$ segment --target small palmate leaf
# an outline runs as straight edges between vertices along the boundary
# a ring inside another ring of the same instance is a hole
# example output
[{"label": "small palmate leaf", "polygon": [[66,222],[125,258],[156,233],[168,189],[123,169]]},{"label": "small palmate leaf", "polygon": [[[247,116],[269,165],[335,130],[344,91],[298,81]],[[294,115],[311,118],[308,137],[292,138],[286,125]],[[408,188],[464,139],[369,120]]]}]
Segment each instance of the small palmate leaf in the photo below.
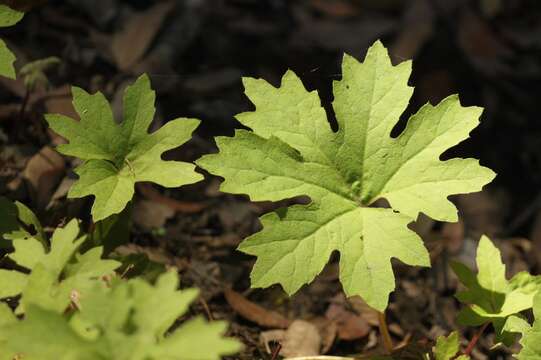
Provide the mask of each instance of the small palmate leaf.
[{"label": "small palmate leaf", "polygon": [[541,292],[538,292],[534,298],[533,309],[535,320],[532,326],[530,327],[523,326],[522,337],[520,341],[522,348],[516,358],[520,360],[537,360],[541,359]]},{"label": "small palmate leaf", "polygon": [[59,313],[42,308],[38,305],[30,305],[23,320],[0,325],[0,340],[8,351],[22,355],[23,359],[36,360],[55,360],[60,359],[83,360],[105,359],[126,360],[176,359],[191,360],[217,360],[223,355],[230,355],[240,350],[241,346],[237,341],[221,337],[226,329],[226,323],[218,321],[207,323],[200,318],[190,320],[173,331],[169,331],[177,319],[186,313],[189,305],[197,295],[197,291],[193,289],[177,291],[178,278],[175,272],[168,272],[159,277],[154,286],[140,279],[126,280],[114,279],[110,286],[96,284],[88,295],[81,298],[79,310],[72,315]]},{"label": "small palmate leaf", "polygon": [[[0,38],[0,76],[2,76],[14,79],[16,75],[14,66],[13,65],[15,58],[14,54],[9,50],[5,42]],[[0,4],[0,27],[6,27],[13,26],[23,18],[24,13],[14,10],[5,5]]]},{"label": "small palmate leaf", "polygon": [[13,352],[6,349],[5,342],[9,339],[9,335],[4,332],[3,329],[5,326],[13,324],[17,322],[17,318],[12,312],[8,305],[4,303],[0,303],[0,360],[12,360],[16,358],[16,353]]},{"label": "small palmate leaf", "polygon": [[0,197],[0,249],[11,245],[9,241],[13,239],[28,238],[32,237],[38,240],[43,244],[45,244],[45,237],[42,226],[34,213],[27,207],[23,204],[17,201],[13,202],[3,197]]},{"label": "small palmate leaf", "polygon": [[[333,133],[317,93],[306,91],[300,79],[291,70],[285,74],[278,89],[260,79],[244,79],[245,92],[256,107],[255,111],[237,115],[237,119],[253,131],[238,130],[233,138],[223,137],[216,138],[220,153],[205,156],[196,162],[200,167],[224,178],[221,191],[248,194],[253,201],[274,201],[306,195],[311,199],[310,205],[296,205],[265,215],[261,219],[263,230],[246,239],[239,247],[241,251],[258,257],[251,276],[253,287],[266,287],[279,282],[290,295],[311,281],[323,268],[333,251],[340,251],[340,279],[347,295],[361,295],[369,305],[381,311],[387,306],[389,293],[396,287],[390,258],[396,258],[409,265],[430,266],[428,254],[419,236],[407,227],[421,212],[442,221],[457,221],[456,207],[447,199],[449,195],[478,191],[495,176],[492,171],[479,165],[476,159],[453,159],[440,162],[440,155],[468,137],[469,132],[477,126],[481,108],[461,106],[457,96],[450,96],[436,106],[427,104],[409,119],[406,129],[396,138],[391,137],[391,131],[407,106],[413,90],[407,83],[411,72],[411,61],[393,66],[383,45],[377,41],[369,50],[363,63],[346,54],[342,61],[342,80],[334,82],[334,98],[333,107],[338,123],[338,131]],[[369,207],[382,197],[390,203],[391,209]]]},{"label": "small palmate leaf", "polygon": [[79,227],[76,220],[72,220],[63,228],[56,229],[50,241],[50,246],[46,247],[34,237],[24,237],[11,239],[15,250],[7,256],[21,267],[27,269],[30,273],[11,270],[0,269],[0,298],[13,297],[21,294],[21,299],[17,310],[18,314],[24,312],[29,304],[38,304],[43,308],[60,312],[64,311],[72,299],[73,294],[80,296],[85,296],[93,286],[95,282],[101,282],[102,277],[111,275],[120,265],[118,261],[101,259],[102,248],[98,247],[91,249],[83,254],[78,254],[77,250],[86,238],[79,236]]},{"label": "small palmate leaf", "polygon": [[[460,348],[459,333],[455,331],[447,337],[442,336],[438,337],[433,353],[434,353],[435,360],[448,360],[455,359],[458,352]],[[467,360],[471,358],[466,355],[461,355],[456,359],[463,360]]]},{"label": "small palmate leaf", "polygon": [[[533,276],[525,272],[517,273],[509,282],[505,276],[505,266],[502,262],[500,252],[493,244],[488,237],[483,236],[479,243],[476,257],[478,273],[474,274],[470,269],[460,263],[452,263],[452,268],[467,290],[457,293],[456,298],[468,305],[458,314],[458,322],[463,325],[476,326],[489,322],[493,324],[497,336],[496,340],[507,345],[513,342],[514,336],[509,330],[520,326],[519,319],[516,315],[522,311],[532,308],[534,296],[541,288],[541,276]],[[510,319],[511,323],[507,324]]]},{"label": "small palmate leaf", "polygon": [[180,146],[188,140],[200,121],[193,119],[180,118],[167,123],[160,129],[150,134],[147,131],[153,119],[155,110],[154,106],[155,94],[151,89],[149,78],[143,74],[135,83],[127,88],[124,95],[124,120],[120,125],[115,122],[109,103],[101,93],[91,95],[77,87],[72,88],[74,106],[81,119],[79,122],[62,115],[47,115],[46,119],[53,130],[68,140],[69,144],[59,145],[58,150],[63,154],[78,157],[86,161],[76,169],[79,179],[68,192],[69,198],[78,198],[93,195],[95,199],[92,209],[92,214],[95,222],[122,211],[133,196],[135,182],[153,182],[166,187],[175,187],[196,182],[202,179],[202,175],[195,172],[192,164],[176,161],[165,161],[160,158],[164,152]]}]

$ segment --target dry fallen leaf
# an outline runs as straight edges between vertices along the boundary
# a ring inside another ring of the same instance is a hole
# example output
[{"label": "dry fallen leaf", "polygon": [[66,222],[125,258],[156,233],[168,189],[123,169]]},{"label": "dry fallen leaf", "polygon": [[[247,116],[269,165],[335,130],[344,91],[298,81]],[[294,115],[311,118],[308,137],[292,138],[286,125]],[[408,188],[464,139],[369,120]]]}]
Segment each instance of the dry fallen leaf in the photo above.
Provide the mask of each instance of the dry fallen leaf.
[{"label": "dry fallen leaf", "polygon": [[533,252],[536,259],[538,269],[541,268],[541,211],[536,214],[529,237],[531,239],[533,248]]},{"label": "dry fallen leaf", "polygon": [[233,309],[243,317],[263,327],[272,328],[287,328],[291,321],[280,314],[274,311],[268,310],[250,301],[240,294],[230,289],[226,289],[224,292],[226,300]]},{"label": "dry fallen leaf", "polygon": [[152,41],[155,37],[162,26],[164,21],[167,16],[174,8],[176,3],[173,1],[165,1],[157,4],[151,8],[143,12],[135,14],[127,21],[123,29],[115,34],[111,43],[111,50],[114,59],[119,69],[125,71],[136,65],[146,52],[150,46]]},{"label": "dry fallen leaf", "polygon": [[317,327],[321,337],[321,354],[326,354],[331,348],[335,340],[337,335],[338,329],[336,322],[327,319],[323,317],[318,317],[310,320],[310,322],[314,324]]},{"label": "dry fallen leaf", "polygon": [[471,230],[472,235],[479,236],[482,234],[492,237],[496,236],[502,232],[505,217],[509,202],[504,193],[491,191],[486,189],[480,192],[468,194],[462,194],[457,196],[457,206],[464,220],[465,227]]},{"label": "dry fallen leaf", "polygon": [[421,48],[429,39],[433,35],[434,17],[432,5],[429,0],[417,0],[412,2],[408,9],[404,14],[402,21],[402,28],[392,45],[390,53],[401,58],[399,60],[415,58]]},{"label": "dry fallen leaf", "polygon": [[360,296],[354,296],[347,299],[350,304],[355,311],[370,325],[374,327],[379,327],[378,312],[370,307],[366,303]]},{"label": "dry fallen leaf", "polygon": [[48,146],[45,146],[36,154],[30,158],[23,173],[23,177],[29,185],[31,198],[38,208],[42,209],[49,203],[51,196],[64,175],[65,167],[65,163],[63,157],[54,150]]},{"label": "dry fallen leaf", "polygon": [[160,228],[165,225],[166,221],[174,216],[175,212],[169,207],[163,204],[156,202],[148,200],[143,200],[136,202],[133,212],[133,218],[135,223],[145,229],[150,230]]},{"label": "dry fallen leaf", "polygon": [[513,54],[513,50],[500,38],[499,34],[495,32],[487,21],[476,14],[473,10],[468,7],[464,7],[458,19],[458,43],[471,62],[476,66],[477,70],[483,73],[491,75],[507,74],[513,71],[508,64],[508,60]]},{"label": "dry fallen leaf", "polygon": [[332,17],[350,17],[359,15],[361,9],[348,1],[340,0],[328,1],[330,0],[312,0],[311,3],[313,7],[323,13]]},{"label": "dry fallen leaf", "polygon": [[302,320],[294,320],[285,332],[284,338],[282,342],[282,347],[279,354],[285,357],[314,356],[320,355],[321,337],[316,326],[309,322]]},{"label": "dry fallen leaf", "polygon": [[343,295],[341,294],[334,297],[325,314],[326,318],[336,323],[338,331],[339,338],[345,340],[354,340],[367,336],[370,330],[370,326],[366,320],[352,311],[346,308],[348,305]]},{"label": "dry fallen leaf", "polygon": [[59,87],[48,91],[46,94],[42,95],[48,113],[61,114],[75,119],[79,119],[79,116],[75,109],[73,105],[71,91],[71,86],[67,84]]},{"label": "dry fallen leaf", "polygon": [[136,184],[136,188],[139,193],[144,197],[149,200],[160,203],[168,207],[176,212],[185,213],[196,213],[201,211],[207,207],[207,203],[195,202],[188,202],[176,200],[163,195],[150,184]]}]

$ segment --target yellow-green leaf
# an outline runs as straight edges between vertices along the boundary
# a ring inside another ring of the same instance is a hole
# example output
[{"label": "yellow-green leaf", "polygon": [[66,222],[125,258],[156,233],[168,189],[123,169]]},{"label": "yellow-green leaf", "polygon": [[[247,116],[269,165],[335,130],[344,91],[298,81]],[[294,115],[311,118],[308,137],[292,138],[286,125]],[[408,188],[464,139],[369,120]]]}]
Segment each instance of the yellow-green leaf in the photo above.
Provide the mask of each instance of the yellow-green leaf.
[{"label": "yellow-green leaf", "polygon": [[[205,156],[196,162],[199,166],[223,178],[221,191],[249,195],[253,201],[276,201],[299,196],[309,196],[311,201],[309,205],[296,205],[265,215],[261,219],[263,230],[246,239],[238,248],[244,252],[258,257],[251,276],[253,287],[266,287],[279,282],[290,295],[310,281],[323,269],[333,251],[340,251],[340,279],[347,295],[361,295],[369,305],[381,311],[387,306],[389,293],[395,288],[391,257],[410,265],[430,266],[428,254],[420,238],[407,226],[422,212],[438,220],[457,221],[457,209],[448,199],[448,195],[478,191],[494,178],[494,173],[473,159],[440,160],[440,155],[468,137],[470,131],[477,126],[481,109],[476,107],[462,107],[457,96],[450,96],[435,106],[427,104],[409,119],[406,129],[396,138],[391,137],[391,131],[408,105],[413,89],[407,83],[412,69],[409,60],[393,67],[386,50],[379,41],[369,49],[363,63],[345,54],[342,65],[342,79],[333,83],[334,97],[333,108],[338,124],[338,132],[333,132],[317,93],[307,91],[298,77],[291,71],[286,72],[278,89],[261,79],[244,79],[245,92],[255,106],[255,111],[237,115],[237,119],[253,131],[237,130],[234,137],[217,137],[220,153]],[[373,208],[378,199],[386,199],[392,208]]]},{"label": "yellow-green leaf", "polygon": [[177,161],[165,161],[161,159],[162,154],[185,143],[199,123],[196,119],[181,118],[168,122],[160,129],[150,134],[147,131],[153,119],[155,110],[154,105],[155,95],[150,86],[150,79],[143,74],[135,83],[127,88],[124,94],[124,120],[120,125],[115,122],[108,102],[100,92],[91,95],[79,88],[72,88],[74,106],[81,119],[79,122],[62,115],[47,115],[46,119],[53,130],[70,141],[68,144],[60,145],[57,149],[63,154],[78,157],[86,161],[76,169],[79,179],[70,189],[68,197],[75,198],[94,196],[95,200],[92,209],[92,215],[95,222],[121,212],[132,198],[134,193],[135,182],[153,182],[165,187],[175,187],[200,181],[203,177],[194,171],[194,165]]}]

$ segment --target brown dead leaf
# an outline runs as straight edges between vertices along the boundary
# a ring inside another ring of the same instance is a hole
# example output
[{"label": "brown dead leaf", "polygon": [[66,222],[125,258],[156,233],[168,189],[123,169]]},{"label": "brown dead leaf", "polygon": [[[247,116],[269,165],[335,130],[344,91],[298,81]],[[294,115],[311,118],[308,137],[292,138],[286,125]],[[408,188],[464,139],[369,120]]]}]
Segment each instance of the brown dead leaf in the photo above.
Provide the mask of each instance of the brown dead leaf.
[{"label": "brown dead leaf", "polygon": [[486,190],[475,193],[460,195],[457,196],[457,206],[467,229],[471,229],[474,236],[479,236],[485,234],[490,237],[494,237],[502,232],[505,217],[508,206],[508,200],[505,194],[501,192],[497,192]]},{"label": "brown dead leaf", "polygon": [[307,321],[301,320],[294,320],[285,332],[281,350],[280,351],[280,355],[287,357],[315,356],[320,355],[321,337],[317,328],[315,325]]},{"label": "brown dead leaf", "polygon": [[461,218],[459,221],[454,223],[444,223],[442,229],[441,234],[444,240],[448,250],[452,253],[458,252],[461,247],[464,240],[464,235],[465,233],[464,224]]},{"label": "brown dead leaf", "polygon": [[111,52],[116,63],[119,69],[125,71],[136,65],[150,47],[152,41],[156,36],[168,14],[174,9],[176,3],[173,1],[166,1],[157,4],[151,8],[143,12],[135,14],[129,19],[122,30],[114,34],[111,44]]},{"label": "brown dead leaf", "polygon": [[326,318],[336,323],[338,332],[338,338],[345,340],[353,340],[362,338],[368,335],[371,327],[365,319],[354,312],[346,308],[348,305],[346,300],[343,294],[339,294],[333,298],[325,314]]},{"label": "brown dead leaf", "polygon": [[47,0],[3,0],[2,3],[10,7],[19,11],[27,12],[31,10],[32,8],[41,6],[45,4],[49,1]]},{"label": "brown dead leaf", "polygon": [[165,224],[167,220],[173,217],[175,213],[171,208],[163,204],[156,202],[148,200],[141,200],[136,203],[134,207],[133,214],[133,218],[135,223],[145,229],[150,230],[160,228]]},{"label": "brown dead leaf", "polygon": [[317,317],[309,321],[317,327],[321,337],[321,354],[326,354],[331,348],[336,338],[338,331],[338,326],[335,322],[323,317]]},{"label": "brown dead leaf", "polygon": [[12,79],[4,77],[0,77],[0,85],[7,90],[12,94],[21,98],[25,97],[26,91],[26,87],[22,78],[20,77],[17,79]]},{"label": "brown dead leaf", "polygon": [[360,296],[354,296],[347,299],[349,303],[355,311],[360,316],[370,325],[374,327],[379,327],[378,312],[370,307]]},{"label": "brown dead leaf", "polygon": [[30,186],[30,194],[34,202],[38,208],[44,208],[49,202],[50,198],[64,174],[65,168],[65,163],[63,157],[54,150],[48,146],[45,146],[29,160],[23,173],[23,177]]},{"label": "brown dead leaf", "polygon": [[285,330],[280,329],[278,330],[272,330],[264,331],[260,333],[260,343],[265,346],[265,348],[268,354],[272,353],[270,345],[271,342],[276,342],[280,343],[284,340],[285,334]]},{"label": "brown dead leaf", "polygon": [[263,327],[272,328],[287,328],[291,321],[280,314],[274,311],[268,310],[250,301],[240,294],[230,289],[226,289],[224,292],[225,297],[230,306],[240,315],[245,318]]},{"label": "brown dead leaf", "polygon": [[0,121],[5,120],[13,119],[14,117],[18,116],[20,112],[21,106],[19,103],[13,103],[11,104],[6,104],[0,105]]},{"label": "brown dead leaf", "polygon": [[434,15],[432,6],[428,0],[415,0],[408,8],[402,20],[402,29],[398,34],[397,38],[391,47],[390,53],[400,57],[400,62],[404,59],[410,59],[414,58],[426,41],[432,36],[433,30]]},{"label": "brown dead leaf", "polygon": [[530,234],[530,238],[532,242],[533,252],[535,255],[538,269],[541,269],[541,212],[538,212],[536,215]]},{"label": "brown dead leaf", "polygon": [[459,18],[460,22],[458,27],[459,31],[459,43],[463,50],[470,56],[475,57],[493,58],[512,54],[511,50],[507,48],[501,40],[497,36],[486,21],[477,15],[468,7],[464,7]]},{"label": "brown dead leaf", "polygon": [[511,72],[513,70],[507,63],[508,59],[513,55],[513,50],[509,47],[506,44],[485,20],[476,14],[468,7],[464,7],[459,17],[458,26],[459,33],[458,36],[458,43],[464,52],[479,71],[491,75]]},{"label": "brown dead leaf", "polygon": [[185,213],[195,213],[199,212],[207,207],[207,204],[203,203],[191,202],[186,202],[177,200],[167,197],[163,195],[157,190],[148,184],[137,184],[136,187],[138,191],[144,197],[149,200],[163,204],[170,208],[176,212]]},{"label": "brown dead leaf", "polygon": [[419,95],[423,102],[429,102],[433,104],[439,103],[443,99],[453,93],[457,92],[455,81],[447,69],[434,69],[426,72],[420,80],[417,87]]},{"label": "brown dead leaf", "polygon": [[327,0],[312,0],[311,3],[314,8],[321,12],[333,17],[350,17],[358,15],[360,12],[360,8],[348,1],[340,0],[335,0],[331,1]]},{"label": "brown dead leaf", "polygon": [[48,113],[64,115],[78,120],[79,116],[75,110],[72,101],[71,90],[71,86],[67,84],[64,85],[49,91],[43,96],[46,109]]}]

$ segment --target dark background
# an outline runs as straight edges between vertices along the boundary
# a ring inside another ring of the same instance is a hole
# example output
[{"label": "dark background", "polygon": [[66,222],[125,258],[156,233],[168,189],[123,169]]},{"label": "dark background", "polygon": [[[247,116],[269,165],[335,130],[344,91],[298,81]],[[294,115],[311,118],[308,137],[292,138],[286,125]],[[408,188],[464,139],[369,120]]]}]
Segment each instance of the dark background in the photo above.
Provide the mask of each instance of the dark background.
[{"label": "dark background", "polygon": [[[168,120],[181,116],[195,117],[204,121],[193,140],[167,157],[192,161],[202,154],[215,151],[212,136],[229,135],[238,124],[233,115],[253,108],[243,94],[241,76],[261,77],[277,86],[288,67],[300,76],[309,90],[317,89],[328,111],[332,80],[339,79],[342,53],[347,52],[362,61],[367,48],[377,39],[381,39],[395,64],[413,58],[413,73],[410,84],[416,87],[409,109],[395,130],[397,134],[409,115],[426,102],[436,103],[450,94],[459,93],[462,104],[484,107],[481,125],[472,132],[470,139],[446,153],[443,157],[475,157],[498,173],[497,179],[480,194],[456,198],[463,221],[456,227],[429,222],[424,238],[448,239],[452,255],[474,261],[466,241],[476,241],[481,233],[487,233],[515,250],[504,250],[504,256],[523,261],[513,268],[537,269],[541,250],[541,227],[537,219],[541,198],[541,120],[538,108],[541,101],[541,2],[534,0],[242,0],[130,1],[106,0],[36,1],[6,1],[11,5],[29,12],[14,28],[2,29],[2,36],[18,56],[18,68],[28,62],[56,55],[61,63],[46,70],[48,82],[28,92],[21,81],[0,80],[0,194],[23,201],[37,211],[51,227],[72,216],[88,220],[89,201],[66,201],[62,184],[73,177],[73,158],[51,169],[34,158],[61,140],[47,129],[42,115],[47,112],[59,112],[73,116],[68,83],[93,91],[102,91],[113,103],[114,112],[121,119],[121,90],[143,71],[148,73],[158,94],[156,127]],[[248,272],[252,260],[233,251],[242,237],[258,230],[257,215],[276,207],[270,204],[249,204],[244,197],[217,193],[217,179],[208,178],[204,183],[176,190],[140,187],[136,197],[132,242],[144,248],[162,249],[170,261],[186,261],[187,282],[205,288],[210,304],[236,324],[233,333],[258,333],[258,328],[233,316],[221,295],[190,274],[195,262],[210,274],[209,265],[222,275],[211,281],[242,289],[248,288]],[[430,337],[439,318],[428,309],[416,331]],[[335,282],[319,303],[306,305],[309,313],[318,315],[339,287]],[[431,289],[451,299],[447,282],[443,285],[427,281]],[[332,352],[360,351],[359,346],[338,342]],[[267,293],[253,295],[273,308],[279,307]],[[144,223],[147,217],[158,216],[153,223]],[[217,239],[222,241],[218,247],[208,243]],[[256,352],[257,345],[251,344],[248,351]],[[288,309],[296,316],[304,312]],[[399,309],[394,318],[400,324]],[[232,272],[230,280],[222,273]]]}]

